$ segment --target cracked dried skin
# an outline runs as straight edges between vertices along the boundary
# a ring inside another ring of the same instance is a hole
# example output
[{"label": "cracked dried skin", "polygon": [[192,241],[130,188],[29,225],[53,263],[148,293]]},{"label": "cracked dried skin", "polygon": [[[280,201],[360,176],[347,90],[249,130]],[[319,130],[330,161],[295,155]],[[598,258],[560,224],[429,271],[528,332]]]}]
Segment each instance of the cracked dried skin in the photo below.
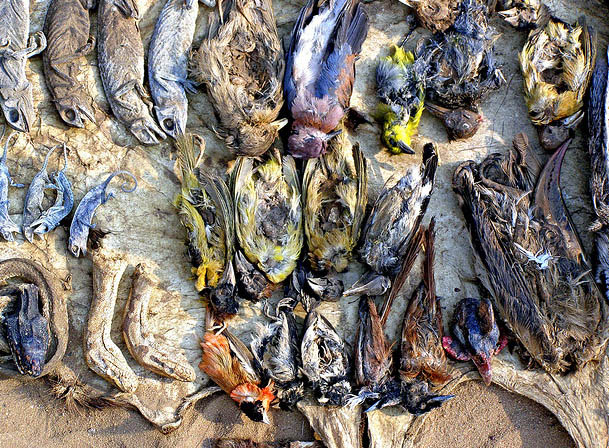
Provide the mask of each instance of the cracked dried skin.
[{"label": "cracked dried skin", "polygon": [[133,274],[131,291],[124,310],[122,331],[125,342],[129,351],[138,363],[149,370],[160,375],[176,379],[180,381],[194,381],[196,375],[192,367],[180,349],[169,344],[163,338],[152,333],[148,320],[148,307],[154,290],[158,288],[158,284],[146,270],[144,266],[140,264],[136,268]]},{"label": "cracked dried skin", "polygon": [[203,40],[200,48],[193,58],[192,69],[195,79],[207,85],[207,91],[219,122],[217,133],[235,155],[258,156],[266,152],[278,136],[278,131],[288,122],[277,118],[283,103],[282,83],[285,64],[282,46],[279,39],[271,0],[228,0],[222,2],[220,10],[223,15],[223,22],[215,14],[207,38]]},{"label": "cracked dried skin", "polygon": [[138,386],[138,378],[126,361],[121,351],[112,340],[110,336],[119,283],[128,264],[124,258],[113,254],[106,254],[95,250],[92,254],[93,266],[93,294],[84,335],[84,348],[85,360],[91,370],[113,384],[123,392],[134,393]]},{"label": "cracked dried skin", "polygon": [[276,284],[282,282],[295,269],[303,243],[303,221],[301,204],[300,183],[294,161],[291,156],[282,156],[275,150],[259,163],[252,159],[243,157],[238,158],[232,173],[232,182],[236,220],[235,224],[237,239],[247,259],[263,272],[269,281]]},{"label": "cracked dried skin", "polygon": [[[199,168],[199,163],[204,151],[204,141],[191,134],[178,137],[176,141],[178,156],[176,168],[181,185],[181,190],[174,200],[174,205],[178,210],[182,224],[186,228],[188,253],[195,277],[195,287],[198,292],[212,291],[210,303],[215,314],[225,315],[236,314],[238,307],[234,294],[235,280],[231,265],[234,254],[234,242],[235,236],[233,202],[227,185],[223,180]],[[199,155],[195,156],[195,146],[199,142],[201,146]]]},{"label": "cracked dried skin", "polygon": [[10,186],[21,188],[25,185],[15,183],[10,174],[6,165],[7,159],[8,148],[10,140],[10,135],[5,142],[3,154],[0,160],[0,235],[7,241],[14,241],[14,233],[20,233],[20,228],[11,220],[9,213],[9,203],[8,194]]},{"label": "cracked dried skin", "polygon": [[359,238],[367,202],[367,190],[368,180],[366,159],[357,144],[351,148],[343,135],[338,135],[330,144],[329,151],[319,158],[308,160],[303,177],[304,228],[307,244],[309,262],[314,270],[343,272],[347,267]]},{"label": "cracked dried skin", "polygon": [[32,85],[26,76],[26,63],[27,59],[43,51],[46,46],[46,40],[41,31],[29,37],[30,27],[30,0],[8,0],[0,3],[0,41],[3,45],[0,49],[0,102],[7,124],[18,131],[29,132],[36,116],[33,101],[33,90]]},{"label": "cracked dried skin", "polygon": [[154,112],[163,131],[175,139],[180,135],[185,133],[187,120],[188,104],[186,93],[196,93],[195,83],[187,79],[188,75],[188,61],[195,30],[196,21],[199,9],[198,0],[167,0],[157,20],[152,36],[148,51],[148,80],[153,101],[155,105]]},{"label": "cracked dried skin", "polygon": [[532,31],[519,56],[520,64],[524,80],[524,94],[531,121],[537,126],[555,125],[559,128],[552,132],[557,136],[542,134],[540,141],[545,149],[554,150],[570,137],[569,131],[579,123],[579,116],[584,104],[584,98],[595,66],[597,38],[594,29],[586,24],[585,18],[581,18],[574,26],[557,19],[551,18],[542,28]]},{"label": "cracked dried skin", "polygon": [[133,135],[144,145],[155,145],[164,139],[165,135],[155,122],[151,114],[152,106],[149,100],[149,96],[143,85],[144,77],[144,50],[138,27],[139,12],[135,0],[101,0],[98,10],[98,36],[97,43],[99,71],[106,96],[115,117],[128,128]]},{"label": "cracked dried skin", "polygon": [[[61,363],[67,346],[69,329],[66,303],[59,286],[52,273],[48,271],[29,259],[13,258],[0,261],[0,283],[5,283],[8,279],[19,278],[29,284],[35,285],[38,290],[38,295],[42,316],[48,324],[49,331],[48,335],[49,341],[44,366],[37,376],[44,376],[54,371]],[[9,375],[15,374],[0,364],[0,371]]]},{"label": "cracked dried skin", "polygon": [[90,28],[89,9],[94,6],[92,0],[52,0],[47,11],[44,27],[44,32],[47,38],[47,47],[43,54],[43,66],[46,82],[58,112],[64,122],[75,127],[83,128],[87,119],[95,124],[94,104],[86,83],[79,80],[83,75],[83,67],[87,65],[85,57],[93,50],[95,43],[95,38],[89,34]]},{"label": "cracked dried skin", "polygon": [[607,304],[594,282],[567,210],[563,202],[559,182],[560,169],[568,142],[557,151],[539,174],[538,162],[532,158],[525,135],[520,133],[514,140],[514,148],[506,155],[492,154],[479,164],[469,161],[459,166],[454,174],[453,187],[459,196],[477,260],[481,264],[485,286],[492,294],[494,304],[503,320],[515,334],[532,358],[549,372],[563,372],[579,368],[600,356],[606,344],[608,335],[607,318]]},{"label": "cracked dried skin", "polygon": [[69,215],[74,205],[74,198],[70,182],[64,172],[65,169],[51,174],[51,178],[57,190],[57,195],[56,200],[53,206],[43,212],[41,216],[30,225],[34,230],[34,234],[42,235],[55,229],[63,219]]}]

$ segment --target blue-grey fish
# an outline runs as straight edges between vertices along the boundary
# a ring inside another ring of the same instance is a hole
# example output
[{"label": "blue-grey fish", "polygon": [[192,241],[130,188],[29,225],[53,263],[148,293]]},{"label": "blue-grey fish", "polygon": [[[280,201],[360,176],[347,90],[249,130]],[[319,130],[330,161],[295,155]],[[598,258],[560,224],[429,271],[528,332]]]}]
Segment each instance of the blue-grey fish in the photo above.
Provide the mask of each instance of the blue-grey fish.
[{"label": "blue-grey fish", "polygon": [[39,172],[35,175],[30,184],[25,199],[22,227],[24,235],[29,242],[33,241],[34,232],[31,224],[40,217],[43,212],[43,208],[42,204],[44,199],[44,193],[46,189],[55,189],[55,185],[51,183],[47,170],[48,161],[50,156],[59,145],[49,150],[44,160],[43,165]]},{"label": "blue-grey fish", "polygon": [[[8,146],[12,136],[9,136],[5,143],[3,155],[0,159],[0,233],[5,240],[9,241],[13,241],[14,237],[12,234],[20,231],[19,227],[12,221],[9,215],[8,210],[9,203],[8,198],[8,192],[9,186],[21,188],[25,185],[15,183],[11,177],[6,164]],[[15,137],[17,134],[13,134]]]},{"label": "blue-grey fish", "polygon": [[[185,132],[187,117],[188,100],[185,93],[195,93],[195,83],[187,79],[188,61],[191,46],[193,40],[198,12],[198,0],[167,0],[165,5],[156,23],[148,51],[148,78],[156,116],[161,127],[164,132],[174,138]],[[208,6],[215,6],[215,0],[204,0]]]},{"label": "blue-grey fish", "polygon": [[87,243],[89,235],[89,229],[94,229],[96,225],[91,222],[97,208],[105,203],[114,196],[114,193],[107,193],[106,191],[110,182],[115,176],[123,174],[131,177],[134,181],[134,185],[132,189],[125,189],[126,183],[121,186],[121,190],[126,193],[133,192],[137,187],[137,180],[134,175],[127,171],[116,171],[109,176],[104,182],[94,187],[85,194],[78,206],[76,210],[70,227],[69,246],[70,252],[76,257],[87,253]]},{"label": "blue-grey fish", "polygon": [[51,180],[57,191],[55,203],[41,214],[39,218],[30,224],[30,229],[33,229],[33,233],[40,235],[47,233],[55,229],[59,224],[72,210],[74,203],[74,199],[71,184],[65,175],[65,171],[67,167],[67,155],[65,145],[64,146],[64,158],[65,162],[64,167],[61,171],[51,173]]},{"label": "blue-grey fish", "polygon": [[95,43],[94,37],[89,34],[90,30],[89,10],[95,7],[96,0],[52,0],[47,11],[44,27],[44,31],[48,44],[46,49],[43,53],[43,66],[45,78],[54,103],[60,116],[64,122],[72,126],[82,128],[86,119],[95,122],[93,101],[87,89],[86,83],[78,79],[83,72],[82,67],[86,64],[85,56],[93,50]]},{"label": "blue-grey fish", "polygon": [[29,132],[31,125],[35,118],[32,86],[26,75],[26,60],[44,50],[46,46],[46,38],[40,31],[29,37],[30,19],[30,0],[5,0],[0,3],[0,102],[7,124],[18,131]]},{"label": "blue-grey fish", "polygon": [[146,145],[153,145],[157,144],[166,137],[162,130],[158,127],[151,114],[151,105],[148,94],[143,86],[144,74],[144,50],[138,26],[139,13],[135,0],[101,0],[98,12],[98,63],[100,74],[108,102],[116,118],[125,125],[140,142]]}]

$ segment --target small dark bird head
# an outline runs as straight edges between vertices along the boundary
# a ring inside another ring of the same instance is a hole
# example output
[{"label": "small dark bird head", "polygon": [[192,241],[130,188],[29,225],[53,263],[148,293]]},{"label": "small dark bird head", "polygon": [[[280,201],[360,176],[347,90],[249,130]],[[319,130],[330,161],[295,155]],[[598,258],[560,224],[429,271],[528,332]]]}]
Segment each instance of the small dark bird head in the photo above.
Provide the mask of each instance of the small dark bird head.
[{"label": "small dark bird head", "polygon": [[223,317],[237,314],[240,305],[236,299],[236,280],[232,262],[227,265],[222,278],[216,287],[211,289],[210,296],[210,304],[212,307],[215,316],[222,320]]},{"label": "small dark bird head", "polygon": [[481,115],[473,111],[464,108],[450,109],[428,102],[425,105],[428,111],[435,116],[441,119],[447,131],[449,141],[465,139],[469,138],[476,134],[483,120]]},{"label": "small dark bird head", "polygon": [[295,410],[296,408],[296,404],[302,400],[305,392],[304,383],[303,379],[298,379],[278,389],[279,407],[280,409],[288,411]]},{"label": "small dark bird head", "polygon": [[579,111],[563,119],[554,121],[546,125],[543,125],[537,128],[540,142],[543,149],[549,152],[554,152],[564,143],[573,137],[574,131],[584,117],[583,111]]},{"label": "small dark bird head", "polygon": [[408,382],[402,382],[403,400],[402,404],[408,411],[410,413],[416,416],[419,416],[439,407],[445,402],[455,397],[452,395],[440,395],[430,392],[429,387],[427,382],[419,380]]},{"label": "small dark bird head", "polygon": [[341,130],[334,131],[327,134],[317,128],[298,123],[294,123],[291,134],[288,139],[288,148],[291,155],[296,158],[302,158],[306,159],[315,158],[325,154],[329,140],[335,136],[340,134]]},{"label": "small dark bird head", "polygon": [[347,398],[351,392],[351,384],[346,380],[342,380],[331,384],[321,385],[317,391],[318,400],[321,404],[325,404],[333,406],[341,406],[345,405]]},{"label": "small dark bird head", "polygon": [[271,382],[267,387],[261,388],[251,383],[247,383],[239,385],[232,391],[230,395],[233,400],[237,401],[241,410],[254,422],[262,422],[266,424],[270,424],[268,413],[271,402],[275,400],[275,395],[273,391],[275,384]]}]

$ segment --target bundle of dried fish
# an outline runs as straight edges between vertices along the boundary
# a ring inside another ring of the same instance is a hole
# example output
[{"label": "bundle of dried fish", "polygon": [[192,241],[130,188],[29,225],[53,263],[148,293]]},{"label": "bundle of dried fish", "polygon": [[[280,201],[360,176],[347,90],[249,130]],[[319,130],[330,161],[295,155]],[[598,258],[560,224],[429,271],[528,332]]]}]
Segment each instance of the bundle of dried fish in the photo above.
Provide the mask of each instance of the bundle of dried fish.
[{"label": "bundle of dried fish", "polygon": [[44,32],[48,41],[47,47],[43,54],[43,65],[46,82],[58,112],[63,121],[72,126],[82,128],[87,119],[95,124],[95,115],[93,101],[88,91],[86,83],[79,79],[83,77],[82,67],[86,62],[85,58],[93,49],[95,45],[95,38],[89,34],[90,30],[89,10],[95,7],[96,0],[52,0],[47,11],[44,27]]},{"label": "bundle of dried fish", "polygon": [[280,129],[288,122],[284,119],[276,120],[283,103],[282,81],[285,65],[283,51],[279,39],[271,0],[223,0],[221,6],[220,17],[214,17],[209,29],[207,40],[203,41],[199,50],[194,56],[193,67],[195,79],[205,84],[209,97],[219,121],[216,132],[236,155],[259,156],[266,152],[275,140]]},{"label": "bundle of dried fish", "polygon": [[[276,285],[286,279],[295,268],[303,245],[303,222],[300,189],[300,184],[293,157],[283,156],[275,149],[260,162],[244,157],[238,158],[232,173],[232,184],[235,212],[235,224],[237,239],[247,260],[263,273],[270,282]],[[242,264],[237,263],[237,270],[241,272]],[[262,297],[250,297],[256,300]],[[268,291],[268,287],[261,290]]]},{"label": "bundle of dried fish", "polygon": [[144,75],[144,50],[138,27],[139,12],[135,0],[100,0],[98,15],[98,66],[107,99],[116,118],[125,125],[140,142],[146,145],[155,145],[165,138],[165,135],[152,118],[149,97],[143,85]]},{"label": "bundle of dried fish", "polygon": [[493,154],[481,163],[465,162],[455,170],[453,187],[458,194],[477,258],[484,270],[482,279],[485,287],[490,291],[500,316],[515,334],[531,357],[549,372],[563,372],[579,368],[603,354],[609,334],[606,303],[595,284],[578,238],[562,199],[559,183],[561,164],[569,142],[564,143],[548,162],[540,174],[537,162],[532,159],[525,134],[519,134],[514,141],[514,149],[507,155]]},{"label": "bundle of dried fish", "polygon": [[331,271],[342,272],[347,268],[352,253],[359,239],[367,202],[367,162],[358,144],[350,148],[345,136],[341,135],[331,141],[328,152],[319,158],[309,160],[306,165],[303,180],[304,227],[308,250],[308,259],[313,269],[320,271]]},{"label": "bundle of dried fish", "polygon": [[[157,20],[149,47],[148,54],[148,77],[152,99],[155,105],[154,110],[160,126],[164,132],[175,139],[185,132],[187,120],[188,104],[186,93],[195,93],[195,87],[193,82],[187,79],[188,73],[188,59],[194,35],[198,9],[198,0],[167,0]],[[209,6],[215,6],[215,0],[203,0]]]},{"label": "bundle of dried fish", "polygon": [[[9,215],[9,208],[8,191],[10,186],[21,188],[25,185],[15,183],[12,178],[8,170],[7,163],[7,157],[8,147],[12,136],[9,136],[5,143],[2,157],[0,159],[0,233],[5,240],[10,241],[14,241],[14,233],[19,233],[20,231],[19,227],[12,221]],[[4,134],[5,127],[1,133]],[[12,134],[15,136],[18,134]]]},{"label": "bundle of dried fish", "polygon": [[[239,306],[235,296],[236,282],[233,263],[235,237],[233,205],[229,190],[223,180],[200,170],[199,165],[205,146],[204,141],[191,134],[179,136],[176,142],[178,157],[176,172],[182,185],[180,193],[175,197],[174,204],[180,214],[182,223],[187,230],[187,253],[196,276],[195,289],[208,297],[212,310],[218,318],[236,314]],[[194,153],[196,141],[200,143],[200,152],[197,158]]]},{"label": "bundle of dried fish", "polygon": [[555,150],[568,139],[572,137],[572,133],[583,117],[583,102],[594,68],[596,56],[596,34],[593,28],[587,25],[583,16],[574,26],[552,17],[543,27],[532,31],[519,56],[524,82],[524,91],[530,119],[538,127],[540,142],[543,148],[549,151]]},{"label": "bundle of dried fish", "polygon": [[7,124],[18,131],[29,132],[36,115],[34,110],[32,85],[26,76],[25,68],[27,59],[36,55],[43,51],[46,46],[46,39],[42,31],[29,36],[30,24],[30,0],[6,0],[0,4],[0,102]]},{"label": "bundle of dried fish", "polygon": [[494,43],[499,36],[488,23],[488,7],[473,0],[463,0],[460,6],[460,12],[452,28],[445,33],[436,34],[429,40],[418,46],[416,57],[429,59],[430,67],[428,73],[429,77],[426,93],[427,97],[426,106],[428,111],[442,120],[447,130],[450,140],[469,138],[476,133],[483,119],[478,113],[478,105],[491,92],[501,87],[506,82],[494,54]]},{"label": "bundle of dried fish", "polygon": [[[109,176],[104,182],[90,189],[81,200],[74,214],[70,228],[70,233],[68,245],[70,252],[76,257],[86,254],[89,237],[90,229],[95,229],[92,219],[98,206],[105,204],[110,199],[114,197],[114,192],[107,193],[107,189],[109,184],[114,177],[120,175],[126,175],[133,179],[134,185],[132,189],[126,189],[126,183],[121,185],[121,190],[126,193],[134,192],[137,187],[137,180],[134,175],[127,171],[116,171]],[[100,236],[98,231],[96,237]]]},{"label": "bundle of dried fish", "polygon": [[216,333],[213,324],[213,320],[207,312],[206,317],[206,331],[201,345],[203,352],[199,368],[205,373],[228,394],[238,404],[240,409],[253,421],[269,424],[268,411],[271,403],[275,398],[273,381],[269,382],[267,386],[261,388],[262,377],[259,366],[248,348],[223,325]]},{"label": "bundle of dried fish", "polygon": [[403,260],[411,240],[417,233],[431,196],[438,162],[437,152],[433,144],[429,143],[424,146],[422,166],[412,169],[391,188],[387,188],[382,191],[375,203],[363,231],[363,242],[359,251],[360,257],[371,270],[360,279],[343,295],[367,295],[371,296],[382,295],[391,285],[392,278],[400,272]]}]

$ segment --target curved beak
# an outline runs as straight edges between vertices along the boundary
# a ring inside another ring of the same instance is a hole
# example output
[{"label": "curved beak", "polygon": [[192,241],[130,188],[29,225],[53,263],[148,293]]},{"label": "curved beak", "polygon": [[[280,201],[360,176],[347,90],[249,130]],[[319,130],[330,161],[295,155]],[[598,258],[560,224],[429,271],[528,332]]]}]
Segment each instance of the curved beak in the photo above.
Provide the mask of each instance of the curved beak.
[{"label": "curved beak", "polygon": [[407,144],[404,142],[400,140],[398,140],[397,143],[397,145],[402,152],[408,154],[415,154],[414,150]]},{"label": "curved beak", "polygon": [[277,131],[281,129],[288,124],[288,119],[284,118],[283,119],[277,120],[271,123],[272,126],[276,127]]},{"label": "curved beak", "polygon": [[341,134],[342,133],[342,129],[337,129],[339,130],[335,130],[327,134],[326,135],[325,140],[328,141],[332,139],[332,138]]}]

